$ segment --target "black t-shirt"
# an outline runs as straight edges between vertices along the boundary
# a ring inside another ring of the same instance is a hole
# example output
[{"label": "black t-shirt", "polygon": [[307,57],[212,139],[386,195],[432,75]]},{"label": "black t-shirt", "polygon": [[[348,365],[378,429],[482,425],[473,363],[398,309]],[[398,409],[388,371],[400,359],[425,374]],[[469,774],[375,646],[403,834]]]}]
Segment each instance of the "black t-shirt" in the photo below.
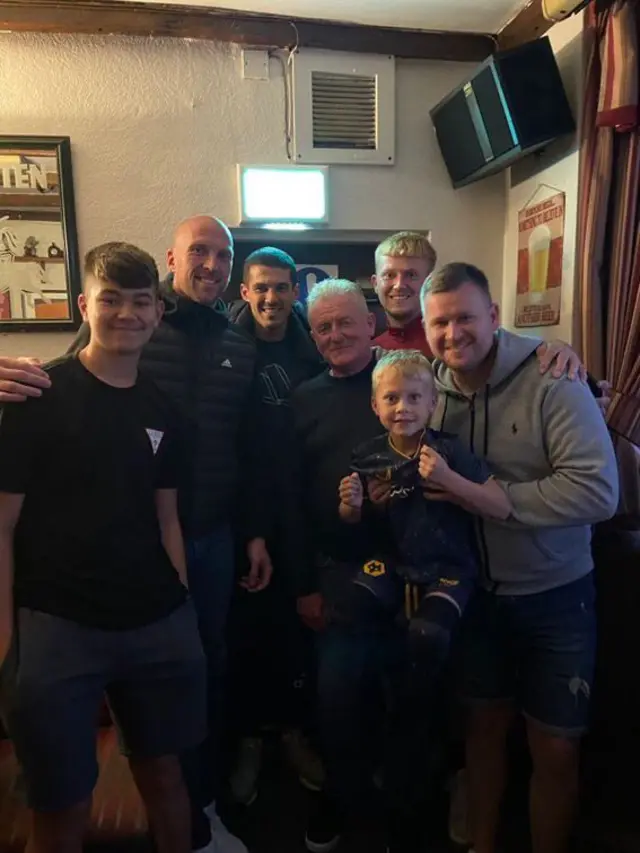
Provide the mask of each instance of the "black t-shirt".
[{"label": "black t-shirt", "polygon": [[182,464],[179,418],[152,381],[141,376],[132,388],[118,388],[105,384],[83,366],[77,357],[67,356],[47,368],[53,385],[41,398],[5,407],[0,414],[0,492],[26,495],[14,539],[14,604],[49,613],[95,628],[122,630],[151,623],[170,613],[186,599],[187,593],[162,545],[155,504],[155,490],[177,488]]},{"label": "black t-shirt", "polygon": [[290,404],[290,396],[292,391],[305,380],[309,379],[309,368],[296,354],[289,341],[285,338],[284,340],[275,342],[256,340],[257,354],[257,370],[260,384],[261,400],[265,407],[265,414],[277,410],[288,409]]},{"label": "black t-shirt", "polygon": [[380,433],[380,424],[371,406],[371,377],[375,362],[373,358],[366,368],[353,376],[336,378],[327,371],[299,387],[293,398],[298,452],[301,458],[300,487],[304,503],[306,523],[314,550],[339,561],[353,561],[367,558],[376,547],[383,547],[384,543],[373,541],[363,526],[345,524],[339,517],[339,482],[350,473],[352,452],[355,447]]},{"label": "black t-shirt", "polygon": [[287,454],[282,455],[276,448],[287,447],[293,435],[293,423],[290,400],[291,394],[296,387],[309,378],[309,369],[297,356],[289,341],[268,342],[257,339],[256,343],[257,349],[257,377],[261,407],[261,427],[266,431],[268,440],[267,446],[273,446],[278,458],[279,464],[287,464]]},{"label": "black t-shirt", "polygon": [[[445,501],[428,501],[423,497],[418,468],[419,461],[418,454],[412,458],[401,455],[390,445],[389,436],[385,433],[359,446],[353,453],[352,467],[365,481],[368,476],[376,476],[389,481],[391,488],[385,515],[377,512],[374,523],[378,526],[388,520],[402,570],[413,583],[428,583],[442,575],[473,578],[477,575],[478,561],[473,516],[455,504]],[[431,447],[443,457],[451,469],[466,479],[479,484],[485,483],[491,476],[486,462],[473,454],[454,435],[427,429],[421,443]],[[371,529],[373,523],[371,518],[364,523]]]}]

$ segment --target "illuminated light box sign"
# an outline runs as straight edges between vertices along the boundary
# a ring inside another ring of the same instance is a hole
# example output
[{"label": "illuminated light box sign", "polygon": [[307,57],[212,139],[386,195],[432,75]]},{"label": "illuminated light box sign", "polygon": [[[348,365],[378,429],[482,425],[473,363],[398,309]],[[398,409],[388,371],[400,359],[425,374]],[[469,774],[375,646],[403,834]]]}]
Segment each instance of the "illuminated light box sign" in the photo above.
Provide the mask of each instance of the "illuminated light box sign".
[{"label": "illuminated light box sign", "polygon": [[278,167],[238,166],[240,201],[240,217],[242,224],[250,224],[259,225],[283,223],[292,224],[323,225],[328,223],[328,200],[327,195],[328,169],[324,167],[310,167],[288,166]]}]

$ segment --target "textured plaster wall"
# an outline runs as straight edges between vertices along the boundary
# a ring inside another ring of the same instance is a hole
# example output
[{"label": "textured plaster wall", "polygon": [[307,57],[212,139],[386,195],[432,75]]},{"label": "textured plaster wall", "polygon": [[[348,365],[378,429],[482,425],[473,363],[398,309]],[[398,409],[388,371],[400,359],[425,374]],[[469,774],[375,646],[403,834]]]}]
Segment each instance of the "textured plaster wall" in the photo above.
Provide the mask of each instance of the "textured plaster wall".
[{"label": "textured plaster wall", "polygon": [[[167,39],[133,39],[122,37],[54,36],[0,33],[0,132],[4,134],[62,134],[71,136],[80,250],[103,240],[125,238],[150,250],[162,265],[173,225],[182,218],[198,212],[212,212],[234,225],[239,221],[235,163],[285,163],[283,82],[279,62],[272,60],[269,82],[243,80],[240,71],[240,49],[234,45]],[[504,176],[456,192],[450,187],[428,117],[429,108],[469,74],[466,64],[401,61],[397,64],[397,156],[395,167],[333,167],[331,174],[331,227],[369,229],[431,228],[442,259],[466,258],[484,266],[494,281],[501,282],[505,205]],[[59,352],[71,336],[51,334],[0,335],[0,353],[34,353],[46,358]]]}]

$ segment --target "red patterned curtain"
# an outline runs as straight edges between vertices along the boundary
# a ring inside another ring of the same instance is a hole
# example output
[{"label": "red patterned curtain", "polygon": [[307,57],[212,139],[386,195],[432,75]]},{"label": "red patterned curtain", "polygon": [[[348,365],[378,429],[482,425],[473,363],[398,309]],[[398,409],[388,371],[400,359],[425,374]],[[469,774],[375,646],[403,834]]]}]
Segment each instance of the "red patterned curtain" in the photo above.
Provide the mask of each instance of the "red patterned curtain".
[{"label": "red patterned curtain", "polygon": [[640,41],[640,5],[637,0],[616,0],[612,2],[594,2],[588,7],[586,25],[587,68],[582,125],[578,238],[578,265],[577,336],[586,364],[593,373],[607,378],[615,388],[609,418],[611,429],[640,443],[640,63],[638,52]]}]

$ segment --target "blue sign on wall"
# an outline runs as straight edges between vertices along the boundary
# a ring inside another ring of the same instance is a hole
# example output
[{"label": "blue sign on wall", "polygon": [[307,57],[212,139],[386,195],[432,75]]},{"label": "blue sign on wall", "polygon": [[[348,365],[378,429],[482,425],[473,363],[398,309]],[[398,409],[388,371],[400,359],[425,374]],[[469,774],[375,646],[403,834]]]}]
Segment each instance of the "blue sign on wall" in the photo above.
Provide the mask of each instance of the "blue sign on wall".
[{"label": "blue sign on wall", "polygon": [[315,285],[328,278],[338,278],[338,265],[326,265],[297,265],[299,293],[299,301],[305,304],[309,293]]}]

